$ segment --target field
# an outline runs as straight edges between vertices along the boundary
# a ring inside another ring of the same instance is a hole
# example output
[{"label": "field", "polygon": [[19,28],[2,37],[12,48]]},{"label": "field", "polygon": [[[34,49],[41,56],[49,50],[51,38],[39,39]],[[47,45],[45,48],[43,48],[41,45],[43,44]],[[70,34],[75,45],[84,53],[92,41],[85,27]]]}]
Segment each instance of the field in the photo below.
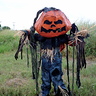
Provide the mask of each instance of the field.
[{"label": "field", "polygon": [[[26,62],[27,64],[26,57],[26,50],[23,55],[23,60],[20,59],[20,56],[18,60],[15,60],[14,55],[16,51],[18,44],[18,37],[14,37],[15,31],[6,30],[4,31],[0,31],[0,96],[36,96],[35,83],[36,82],[32,79],[31,68],[31,62],[28,69]],[[88,54],[87,55],[87,68],[81,70],[81,82],[82,84],[80,88],[78,89],[75,83],[74,86],[74,96],[96,96],[96,77],[96,63],[95,52],[93,55],[90,53]],[[64,56],[63,61],[63,70],[64,74],[63,78],[67,86],[66,64],[66,60]],[[72,70],[70,69],[70,86],[72,83]],[[39,88],[41,84],[41,77],[39,77]],[[71,69],[72,65],[71,62],[72,58],[70,56],[70,67]],[[52,87],[51,94],[54,94],[53,93],[53,89]],[[94,44],[92,47],[95,46]],[[95,41],[96,43],[96,38]],[[88,55],[91,54],[90,56]],[[95,48],[94,50],[96,50]]]}]

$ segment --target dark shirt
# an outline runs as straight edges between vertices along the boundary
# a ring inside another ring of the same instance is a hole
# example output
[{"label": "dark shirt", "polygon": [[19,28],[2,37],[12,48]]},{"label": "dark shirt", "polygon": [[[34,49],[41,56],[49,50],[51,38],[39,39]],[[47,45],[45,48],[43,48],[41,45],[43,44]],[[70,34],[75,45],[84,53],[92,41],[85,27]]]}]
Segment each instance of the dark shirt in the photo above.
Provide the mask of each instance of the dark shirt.
[{"label": "dark shirt", "polygon": [[35,35],[34,33],[35,40],[40,42],[41,46],[41,49],[48,49],[46,48],[50,49],[58,47],[60,47],[60,45],[68,42],[68,35],[67,34],[61,35],[57,37],[49,38],[43,37],[40,35],[36,33]]}]

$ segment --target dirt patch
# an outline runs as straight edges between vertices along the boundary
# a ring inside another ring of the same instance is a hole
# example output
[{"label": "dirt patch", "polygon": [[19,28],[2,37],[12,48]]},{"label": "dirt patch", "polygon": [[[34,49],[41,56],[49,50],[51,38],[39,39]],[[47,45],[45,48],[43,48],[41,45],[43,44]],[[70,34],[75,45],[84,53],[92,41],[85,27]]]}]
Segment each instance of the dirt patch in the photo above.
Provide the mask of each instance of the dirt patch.
[{"label": "dirt patch", "polygon": [[11,86],[16,86],[14,87],[18,86],[21,86],[27,84],[27,80],[23,78],[14,78],[12,79],[11,79],[7,81],[6,80],[6,85]]},{"label": "dirt patch", "polygon": [[89,65],[96,64],[96,60],[95,59],[93,60],[94,59],[90,60],[92,59],[87,59],[86,61],[88,66]]},{"label": "dirt patch", "polygon": [[[86,60],[87,66],[89,66],[93,64],[96,64],[96,57],[91,58],[93,57],[87,57]],[[72,58],[69,58],[69,61],[72,62]],[[75,62],[76,64],[76,60],[75,58]],[[70,62],[70,64],[71,64],[71,63]]]}]

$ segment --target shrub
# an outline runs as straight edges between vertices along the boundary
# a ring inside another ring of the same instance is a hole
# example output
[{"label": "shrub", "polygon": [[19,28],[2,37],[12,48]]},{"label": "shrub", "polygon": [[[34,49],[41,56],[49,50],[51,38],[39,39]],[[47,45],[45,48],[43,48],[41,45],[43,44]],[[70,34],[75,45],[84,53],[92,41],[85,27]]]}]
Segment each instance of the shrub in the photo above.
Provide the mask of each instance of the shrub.
[{"label": "shrub", "polygon": [[6,26],[2,27],[3,30],[8,29],[12,29],[10,27]]}]

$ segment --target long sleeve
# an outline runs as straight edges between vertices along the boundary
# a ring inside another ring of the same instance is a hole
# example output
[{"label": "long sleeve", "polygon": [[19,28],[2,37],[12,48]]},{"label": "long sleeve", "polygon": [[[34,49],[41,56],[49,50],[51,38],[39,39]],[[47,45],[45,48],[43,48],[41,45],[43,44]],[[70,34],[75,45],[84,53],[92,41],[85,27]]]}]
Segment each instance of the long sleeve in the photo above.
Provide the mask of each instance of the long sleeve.
[{"label": "long sleeve", "polygon": [[35,40],[41,42],[42,42],[47,38],[43,37],[37,33],[35,33],[34,36]]}]

